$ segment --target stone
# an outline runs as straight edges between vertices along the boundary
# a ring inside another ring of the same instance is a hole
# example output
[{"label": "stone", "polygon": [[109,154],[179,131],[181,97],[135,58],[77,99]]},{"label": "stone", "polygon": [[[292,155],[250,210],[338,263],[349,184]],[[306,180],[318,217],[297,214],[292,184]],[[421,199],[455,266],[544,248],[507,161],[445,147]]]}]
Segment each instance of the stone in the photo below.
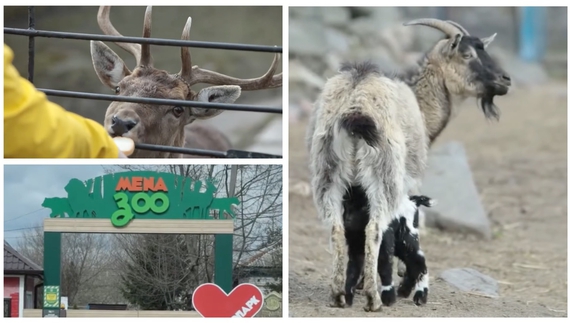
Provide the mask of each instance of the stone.
[{"label": "stone", "polygon": [[297,60],[291,60],[289,66],[289,82],[299,82],[303,83],[303,86],[311,86],[316,88],[320,90],[323,88],[326,82],[323,78],[315,73],[309,69],[304,65]]},{"label": "stone", "polygon": [[484,209],[477,191],[468,162],[466,153],[461,143],[452,141],[438,147],[432,148],[428,159],[428,164],[423,181],[421,190],[423,194],[437,200],[437,204],[429,208],[423,208],[425,215],[425,222],[427,226],[437,227],[444,230],[473,233],[487,239],[491,238],[490,222]]},{"label": "stone", "polygon": [[348,35],[336,29],[332,28],[325,28],[325,38],[327,42],[328,46],[332,51],[343,54],[349,52],[351,49],[351,42]]},{"label": "stone", "polygon": [[289,50],[290,54],[321,56],[327,52],[328,46],[324,34],[324,27],[320,22],[312,20],[307,20],[291,19],[289,26]]},{"label": "stone", "polygon": [[346,8],[340,7],[321,7],[320,12],[321,18],[324,23],[331,26],[341,27],[347,25],[351,19],[350,15],[350,11]]},{"label": "stone", "polygon": [[498,282],[491,277],[481,273],[475,269],[469,268],[452,268],[444,271],[438,276],[449,284],[462,291],[474,293],[492,298],[499,298],[499,291]]}]

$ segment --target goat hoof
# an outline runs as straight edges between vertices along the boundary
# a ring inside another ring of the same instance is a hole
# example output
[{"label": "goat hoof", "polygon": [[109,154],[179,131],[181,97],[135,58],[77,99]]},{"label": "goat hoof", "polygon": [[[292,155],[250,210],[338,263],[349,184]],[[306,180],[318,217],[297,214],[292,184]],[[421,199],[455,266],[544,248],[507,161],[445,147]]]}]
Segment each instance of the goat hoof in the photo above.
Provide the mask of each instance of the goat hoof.
[{"label": "goat hoof", "polygon": [[376,291],[374,295],[367,295],[367,303],[364,307],[364,311],[369,312],[380,312],[381,310],[381,300],[379,295],[377,291]]},{"label": "goat hoof", "polygon": [[356,286],[355,289],[358,290],[363,290],[364,284],[362,279]]},{"label": "goat hoof", "polygon": [[346,301],[345,307],[350,308],[348,307],[352,307],[353,303],[354,295],[355,294],[350,292],[346,294],[345,299],[345,303]]},{"label": "goat hoof", "polygon": [[330,303],[330,307],[345,308],[347,304],[346,305],[345,295],[343,294],[336,294],[338,295],[333,295],[333,300],[331,304]]},{"label": "goat hoof", "polygon": [[400,261],[398,263],[397,269],[397,273],[399,277],[404,277],[406,273],[406,269],[407,269],[404,263]]},{"label": "goat hoof", "polygon": [[398,270],[397,273],[399,277],[404,277],[406,273],[406,271],[404,270],[400,271],[402,270]]},{"label": "goat hoof", "polygon": [[381,296],[382,304],[386,306],[390,306],[394,304],[396,301],[396,292],[393,286],[389,286],[389,289],[384,290],[381,292]]},{"label": "goat hoof", "polygon": [[412,286],[407,286],[400,284],[397,291],[397,295],[402,298],[408,298],[410,295],[412,290]]},{"label": "goat hoof", "polygon": [[424,288],[423,290],[416,290],[416,291],[413,298],[414,303],[418,306],[427,304],[428,291],[428,288]]}]

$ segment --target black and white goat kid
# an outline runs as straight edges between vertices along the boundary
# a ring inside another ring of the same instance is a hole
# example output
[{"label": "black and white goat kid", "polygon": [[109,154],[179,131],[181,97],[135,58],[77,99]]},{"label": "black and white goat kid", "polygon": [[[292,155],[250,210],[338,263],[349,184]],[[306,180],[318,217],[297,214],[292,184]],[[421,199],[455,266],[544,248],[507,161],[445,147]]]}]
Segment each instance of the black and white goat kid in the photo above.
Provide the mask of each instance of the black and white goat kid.
[{"label": "black and white goat kid", "polygon": [[370,63],[344,64],[337,75],[328,79],[312,111],[308,132],[308,144],[313,198],[319,217],[330,224],[333,251],[332,292],[333,306],[346,306],[345,294],[347,249],[343,219],[343,196],[350,187],[360,186],[369,203],[369,221],[365,228],[363,272],[364,278],[363,292],[367,299],[364,310],[377,311],[382,306],[377,287],[378,256],[383,236],[393,219],[403,215],[410,218],[417,208],[407,196],[418,195],[426,164],[428,147],[446,126],[458,101],[470,97],[480,98],[485,117],[498,118],[498,111],[492,100],[494,96],[507,94],[510,84],[510,78],[485,51],[496,35],[483,39],[471,36],[457,23],[432,19],[418,19],[406,25],[425,25],[442,31],[447,37],[437,42],[415,69],[404,75],[387,75]]},{"label": "black and white goat kid", "polygon": [[[392,260],[394,255],[401,260],[408,269],[404,274],[397,291],[398,296],[408,298],[415,285],[414,303],[417,305],[426,304],[429,287],[429,276],[424,255],[419,245],[418,226],[419,206],[430,207],[435,205],[435,200],[423,195],[409,196],[417,208],[412,219],[407,218],[403,215],[391,222],[388,229],[384,233],[378,257],[378,272],[382,284],[381,295],[382,304],[389,306],[396,302],[396,293],[392,281]],[[369,206],[365,195],[360,186],[350,188],[344,196],[343,205],[344,209],[343,218],[345,230],[345,236],[348,247],[348,253],[347,278],[345,288],[347,305],[352,307],[355,289],[362,289],[362,271],[364,252],[364,231],[369,219]],[[361,278],[357,285],[359,277]]]}]

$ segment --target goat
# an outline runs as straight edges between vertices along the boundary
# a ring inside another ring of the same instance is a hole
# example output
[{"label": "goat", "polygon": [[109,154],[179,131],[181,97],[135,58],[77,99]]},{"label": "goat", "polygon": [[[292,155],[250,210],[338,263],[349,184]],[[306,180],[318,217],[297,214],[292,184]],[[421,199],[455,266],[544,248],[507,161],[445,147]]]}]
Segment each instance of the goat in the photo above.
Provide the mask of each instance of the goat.
[{"label": "goat", "polygon": [[[416,207],[412,221],[401,215],[399,220],[394,218],[385,233],[380,248],[378,266],[378,273],[382,282],[381,297],[382,303],[388,307],[396,302],[396,293],[392,285],[392,255],[404,262],[410,269],[398,287],[398,295],[402,297],[409,297],[412,288],[416,285],[416,292],[413,298],[415,303],[419,305],[426,303],[429,286],[422,286],[415,284],[421,281],[421,275],[428,272],[423,253],[420,248],[417,230],[418,213],[420,206],[432,207],[436,201],[424,195],[410,196],[409,199],[413,201]],[[343,219],[345,230],[345,236],[348,247],[347,281],[345,287],[347,305],[351,307],[354,296],[354,289],[362,289],[363,280],[361,275],[364,249],[364,231],[369,219],[369,206],[361,187],[351,187],[348,191],[348,198],[343,201],[344,212]],[[352,193],[356,193],[356,198],[352,198]],[[356,283],[360,276],[360,282]],[[409,227],[411,221],[413,226]]]},{"label": "goat", "polygon": [[[486,118],[499,120],[499,111],[493,102],[493,97],[497,95],[501,96],[507,94],[511,81],[510,77],[485,51],[494,40],[497,34],[481,39],[471,36],[465,28],[456,22],[448,20],[444,22],[436,19],[418,19],[404,24],[408,26],[415,25],[422,25],[434,28],[445,33],[448,39],[457,38],[459,30],[462,38],[456,42],[458,47],[456,55],[448,55],[451,64],[447,64],[447,68],[442,70],[444,77],[439,80],[444,82],[443,89],[441,84],[438,85],[437,78],[432,75],[433,71],[426,67],[437,64],[439,58],[432,52],[440,47],[441,41],[425,54],[417,66],[413,66],[397,77],[414,89],[423,112],[428,121],[426,123],[430,129],[429,142],[429,148],[445,128],[456,111],[456,107],[468,97],[477,97]],[[476,80],[476,91],[458,91],[452,89],[455,87],[461,89],[462,83],[468,83],[470,77]],[[414,219],[414,226],[419,230],[423,225],[424,214],[420,211]],[[399,277],[405,277],[406,273],[405,265],[399,259],[398,264],[398,273]],[[431,77],[431,81],[419,81],[425,77]],[[462,60],[465,66],[461,67]]]},{"label": "goat", "polygon": [[[275,75],[280,57],[277,53],[269,69],[263,76],[252,79],[239,79],[193,66],[189,47],[181,47],[182,70],[175,74],[171,74],[166,71],[154,68],[149,44],[115,43],[136,58],[136,68],[131,72],[122,59],[112,50],[101,41],[91,41],[91,54],[95,72],[102,83],[112,89],[119,96],[186,100],[203,102],[232,103],[240,96],[242,90],[257,90],[282,87],[282,73]],[[225,151],[231,146],[227,137],[217,130],[203,125],[192,125],[195,120],[215,117],[224,111],[219,109],[158,105],[152,105],[113,101],[107,109],[104,121],[104,126],[112,137],[120,136],[129,137],[136,143],[143,143],[181,147],[220,150]],[[110,20],[110,7],[100,6],[97,17],[99,26],[106,35],[122,36],[114,27]],[[131,157],[140,158],[154,158],[183,157],[183,155],[165,152],[135,150]],[[151,21],[152,7],[148,6],[145,13],[143,32],[143,37],[149,38],[151,33]],[[182,40],[189,40],[192,20],[189,16],[182,33]],[[190,87],[198,83],[214,84],[195,93]]]},{"label": "goat", "polygon": [[[369,205],[369,220],[365,228],[364,259],[364,293],[367,299],[364,311],[376,311],[381,309],[381,300],[377,288],[378,255],[384,232],[399,214],[409,219],[416,209],[408,196],[418,194],[426,164],[428,147],[448,123],[451,113],[458,101],[471,97],[479,97],[484,114],[488,118],[498,118],[498,109],[493,103],[493,96],[507,94],[510,84],[510,78],[485,51],[496,35],[482,39],[471,36],[457,23],[431,19],[419,19],[404,24],[429,26],[445,33],[446,38],[438,41],[424,57],[417,68],[403,75],[386,75],[372,63],[343,64],[338,74],[328,80],[319,96],[311,113],[307,134],[307,143],[313,198],[319,217],[331,225],[331,241],[333,248],[332,306],[345,307],[346,249],[343,220],[343,197],[350,187],[360,187],[363,197],[367,198]],[[426,271],[418,285],[427,287],[428,275]]]}]

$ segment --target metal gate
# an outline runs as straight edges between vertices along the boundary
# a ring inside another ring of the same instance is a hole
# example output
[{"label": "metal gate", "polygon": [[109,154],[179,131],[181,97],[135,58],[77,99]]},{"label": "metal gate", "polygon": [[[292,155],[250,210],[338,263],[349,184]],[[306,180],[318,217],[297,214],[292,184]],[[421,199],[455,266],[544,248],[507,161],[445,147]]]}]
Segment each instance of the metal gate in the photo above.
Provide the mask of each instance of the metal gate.
[{"label": "metal gate", "polygon": [[[278,53],[282,53],[282,47],[244,44],[196,41],[189,41],[157,38],[125,37],[79,33],[48,31],[35,29],[35,15],[33,6],[28,6],[28,29],[4,27],[4,33],[8,34],[25,36],[29,37],[28,56],[28,80],[33,83],[35,50],[35,37],[40,37],[83,40],[93,40],[129,43],[144,43],[162,46],[167,46],[203,48]],[[282,107],[276,107],[236,104],[228,104],[152,98],[121,97],[112,95],[38,88],[48,96],[55,96],[108,101],[116,101],[163,105],[174,105],[186,107],[211,108],[226,110],[282,114]],[[231,149],[227,151],[218,151],[167,146],[139,143],[134,146],[138,149],[187,154],[218,158],[282,158],[282,156],[248,151]]]}]

